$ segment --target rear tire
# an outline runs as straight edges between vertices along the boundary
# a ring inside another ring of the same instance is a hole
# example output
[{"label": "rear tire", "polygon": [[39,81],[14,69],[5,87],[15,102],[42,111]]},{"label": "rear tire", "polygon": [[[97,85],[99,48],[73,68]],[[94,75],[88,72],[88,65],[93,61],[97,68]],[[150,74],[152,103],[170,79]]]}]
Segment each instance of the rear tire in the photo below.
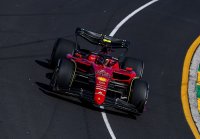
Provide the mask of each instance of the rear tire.
[{"label": "rear tire", "polygon": [[133,80],[131,85],[129,97],[129,103],[134,105],[138,111],[138,112],[142,113],[145,105],[147,102],[149,90],[149,86],[148,83],[142,80],[138,79],[134,80]]},{"label": "rear tire", "polygon": [[122,70],[123,69],[126,69],[126,67],[131,67],[134,72],[136,72],[136,77],[141,78],[142,78],[144,66],[144,62],[141,60],[140,60],[133,58],[129,57],[125,57],[121,65]]},{"label": "rear tire", "polygon": [[50,65],[53,68],[55,68],[59,59],[66,58],[66,55],[70,53],[71,55],[76,47],[76,44],[71,41],[66,40],[62,38],[60,38],[55,42],[51,56]]},{"label": "rear tire", "polygon": [[76,64],[72,61],[68,59],[61,59],[60,61],[59,59],[58,65],[54,72],[54,74],[52,78],[51,85],[52,86],[54,91],[64,90],[68,90],[71,86],[73,82],[75,76],[76,68]]}]

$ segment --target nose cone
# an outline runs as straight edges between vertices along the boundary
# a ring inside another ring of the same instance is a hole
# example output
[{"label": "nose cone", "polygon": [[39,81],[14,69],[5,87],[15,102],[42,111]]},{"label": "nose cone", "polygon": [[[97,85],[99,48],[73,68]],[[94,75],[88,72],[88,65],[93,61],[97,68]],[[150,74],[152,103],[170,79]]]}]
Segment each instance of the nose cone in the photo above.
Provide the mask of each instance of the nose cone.
[{"label": "nose cone", "polygon": [[102,92],[99,92],[95,93],[94,99],[95,103],[95,104],[100,105],[102,105],[104,103],[105,97],[103,93]]}]

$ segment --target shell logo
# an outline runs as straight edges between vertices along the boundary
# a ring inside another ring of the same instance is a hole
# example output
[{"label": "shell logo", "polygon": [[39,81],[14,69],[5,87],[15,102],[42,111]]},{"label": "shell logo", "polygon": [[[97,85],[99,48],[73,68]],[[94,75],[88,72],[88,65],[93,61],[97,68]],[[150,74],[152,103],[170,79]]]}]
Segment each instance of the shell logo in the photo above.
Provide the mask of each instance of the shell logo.
[{"label": "shell logo", "polygon": [[108,80],[104,77],[97,77],[98,80],[104,82],[106,82]]}]

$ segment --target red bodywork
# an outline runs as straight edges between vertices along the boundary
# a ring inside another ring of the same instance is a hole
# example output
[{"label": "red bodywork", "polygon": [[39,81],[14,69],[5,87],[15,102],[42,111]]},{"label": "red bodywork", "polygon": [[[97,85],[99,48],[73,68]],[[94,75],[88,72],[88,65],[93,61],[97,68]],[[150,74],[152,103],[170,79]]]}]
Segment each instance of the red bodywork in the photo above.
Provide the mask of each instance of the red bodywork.
[{"label": "red bodywork", "polygon": [[118,60],[113,60],[112,58],[106,59],[104,63],[101,63],[101,64],[97,62],[100,57],[98,54],[89,54],[86,58],[84,57],[79,53],[75,53],[73,56],[70,54],[66,55],[68,59],[72,59],[76,63],[77,67],[77,70],[87,73],[89,69],[91,69],[92,66],[94,70],[93,71],[95,74],[95,80],[96,84],[94,92],[94,101],[97,105],[101,105],[104,103],[107,91],[108,86],[110,81],[114,81],[121,82],[129,84],[131,83],[132,79],[136,77],[136,74],[133,70],[132,72],[132,68],[128,67],[126,69],[122,69],[120,68]]}]

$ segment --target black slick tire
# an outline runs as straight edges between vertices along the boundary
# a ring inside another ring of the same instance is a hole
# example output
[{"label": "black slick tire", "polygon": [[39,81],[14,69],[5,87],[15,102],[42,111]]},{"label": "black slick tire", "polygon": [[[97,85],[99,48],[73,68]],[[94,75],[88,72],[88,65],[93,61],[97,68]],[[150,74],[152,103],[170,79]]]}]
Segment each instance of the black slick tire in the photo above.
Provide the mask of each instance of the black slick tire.
[{"label": "black slick tire", "polygon": [[144,66],[144,62],[141,60],[140,60],[133,58],[129,57],[125,57],[121,64],[121,68],[124,69],[126,69],[126,67],[131,67],[134,72],[136,72],[136,77],[141,78],[142,78]]},{"label": "black slick tire", "polygon": [[66,40],[62,38],[59,38],[55,43],[53,49],[50,60],[50,66],[51,68],[55,68],[59,59],[66,58],[66,55],[70,53],[71,55],[76,47],[75,43],[74,43],[71,41]]},{"label": "black slick tire", "polygon": [[52,86],[54,91],[64,90],[68,90],[71,86],[73,82],[75,77],[76,67],[76,63],[68,59],[60,59],[58,63],[58,65],[55,70],[52,78],[51,85]]},{"label": "black slick tire", "polygon": [[145,105],[147,102],[149,90],[149,86],[147,82],[144,81],[139,79],[134,79],[136,80],[133,80],[131,85],[130,87],[130,91],[128,99],[129,103],[134,105],[140,114],[141,112],[142,114]]}]

